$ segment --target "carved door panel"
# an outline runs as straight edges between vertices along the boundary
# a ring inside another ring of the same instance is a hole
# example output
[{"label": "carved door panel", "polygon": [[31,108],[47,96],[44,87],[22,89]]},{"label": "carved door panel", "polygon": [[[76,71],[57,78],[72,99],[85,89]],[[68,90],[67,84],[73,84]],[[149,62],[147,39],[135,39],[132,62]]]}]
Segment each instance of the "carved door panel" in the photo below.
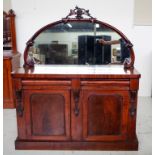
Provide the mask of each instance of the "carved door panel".
[{"label": "carved door panel", "polygon": [[58,90],[24,90],[23,96],[24,98],[25,111],[26,127],[26,132],[27,136],[25,136],[29,139],[40,140],[69,140],[70,138],[70,91],[68,90],[60,90],[56,89]]},{"label": "carved door panel", "polygon": [[100,141],[104,141],[125,140],[127,135],[127,123],[129,100],[129,95],[128,91],[113,91],[93,90],[83,90],[83,136],[85,140],[92,141],[96,141],[94,140]]}]

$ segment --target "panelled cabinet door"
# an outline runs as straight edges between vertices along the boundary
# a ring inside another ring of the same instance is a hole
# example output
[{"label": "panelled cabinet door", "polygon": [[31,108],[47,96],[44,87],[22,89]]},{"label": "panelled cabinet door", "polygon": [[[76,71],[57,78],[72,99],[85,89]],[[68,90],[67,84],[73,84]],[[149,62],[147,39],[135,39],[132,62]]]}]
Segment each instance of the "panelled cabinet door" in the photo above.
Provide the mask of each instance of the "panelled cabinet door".
[{"label": "panelled cabinet door", "polygon": [[112,141],[117,140],[115,141],[121,140],[125,140],[127,135],[127,129],[128,111],[129,99],[129,95],[128,91],[113,91],[93,90],[83,90],[83,100],[83,136],[84,140],[89,141]]},{"label": "panelled cabinet door", "polygon": [[68,90],[24,90],[23,94],[24,100],[25,110],[26,128],[26,132],[28,139],[41,140],[52,140],[56,141],[65,140],[69,140],[70,138],[70,91]]}]

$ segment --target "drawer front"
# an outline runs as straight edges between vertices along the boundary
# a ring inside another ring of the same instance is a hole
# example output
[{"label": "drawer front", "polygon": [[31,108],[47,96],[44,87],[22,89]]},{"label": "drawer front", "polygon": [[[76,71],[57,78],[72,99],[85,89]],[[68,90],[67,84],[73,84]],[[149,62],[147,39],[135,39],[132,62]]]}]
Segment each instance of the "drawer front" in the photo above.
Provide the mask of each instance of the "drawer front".
[{"label": "drawer front", "polygon": [[107,90],[129,90],[130,82],[129,80],[116,80],[118,81],[114,80],[96,80],[98,81],[92,80],[87,81],[89,80],[83,80],[82,82],[81,80],[81,85],[83,88],[84,89],[94,89],[98,88],[96,89]]},{"label": "drawer front", "polygon": [[69,80],[23,80],[22,83],[23,89],[31,89],[29,90],[33,89],[31,90],[36,89],[41,89],[45,90],[46,88],[46,90],[51,89],[58,89],[59,87],[60,91],[62,89],[70,89],[71,83],[71,81]]}]

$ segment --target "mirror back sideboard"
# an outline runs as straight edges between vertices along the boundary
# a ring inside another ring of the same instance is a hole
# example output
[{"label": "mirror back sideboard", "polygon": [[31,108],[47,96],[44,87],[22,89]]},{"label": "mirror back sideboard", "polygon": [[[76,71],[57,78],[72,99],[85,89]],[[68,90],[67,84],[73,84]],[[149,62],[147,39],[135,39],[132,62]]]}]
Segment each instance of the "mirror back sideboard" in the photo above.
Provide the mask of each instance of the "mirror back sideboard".
[{"label": "mirror back sideboard", "polygon": [[[69,15],[59,21],[46,25],[35,33],[27,43],[25,48],[24,59],[25,63],[23,68],[20,68],[12,73],[16,104],[18,136],[15,142],[15,149],[62,150],[138,150],[138,140],[136,134],[136,125],[137,103],[140,75],[134,67],[134,53],[131,42],[126,38],[124,34],[112,26],[103,22],[97,20],[91,16],[88,10],[76,7],[75,9],[70,11]],[[119,54],[124,52],[128,52],[122,60]],[[122,44],[125,49],[120,49]],[[112,35],[114,30],[116,34]],[[119,46],[115,45],[119,42]],[[75,18],[70,17],[75,16]],[[118,56],[118,58],[113,58]]]}]

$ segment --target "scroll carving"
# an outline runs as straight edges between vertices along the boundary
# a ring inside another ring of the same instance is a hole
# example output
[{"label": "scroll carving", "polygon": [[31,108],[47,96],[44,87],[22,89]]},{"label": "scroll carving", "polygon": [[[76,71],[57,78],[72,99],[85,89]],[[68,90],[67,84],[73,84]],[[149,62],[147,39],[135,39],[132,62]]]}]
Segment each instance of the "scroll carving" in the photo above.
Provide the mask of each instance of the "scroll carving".
[{"label": "scroll carving", "polygon": [[130,101],[131,105],[129,110],[130,114],[130,116],[133,116],[131,117],[135,116],[136,112],[136,107],[135,106],[137,95],[137,91],[131,91],[130,94]]},{"label": "scroll carving", "polygon": [[31,46],[33,46],[34,42],[35,41],[29,40],[26,44],[26,45]]},{"label": "scroll carving", "polygon": [[70,13],[63,19],[67,19],[71,16],[75,15],[75,18],[80,19],[84,18],[83,17],[83,15],[85,15],[93,19],[94,18],[90,15],[89,10],[86,10],[82,8],[80,8],[77,6],[76,5],[75,9],[72,10],[71,8]]},{"label": "scroll carving", "polygon": [[23,91],[19,90],[17,91],[16,92],[16,96],[17,106],[16,110],[17,108],[17,113],[19,117],[22,117],[23,115],[24,107],[23,109],[22,100],[22,92]]},{"label": "scroll carving", "polygon": [[75,104],[74,112],[77,117],[79,114],[79,106],[78,106],[80,95],[80,90],[79,89],[75,89],[74,91],[73,89],[73,96]]}]

